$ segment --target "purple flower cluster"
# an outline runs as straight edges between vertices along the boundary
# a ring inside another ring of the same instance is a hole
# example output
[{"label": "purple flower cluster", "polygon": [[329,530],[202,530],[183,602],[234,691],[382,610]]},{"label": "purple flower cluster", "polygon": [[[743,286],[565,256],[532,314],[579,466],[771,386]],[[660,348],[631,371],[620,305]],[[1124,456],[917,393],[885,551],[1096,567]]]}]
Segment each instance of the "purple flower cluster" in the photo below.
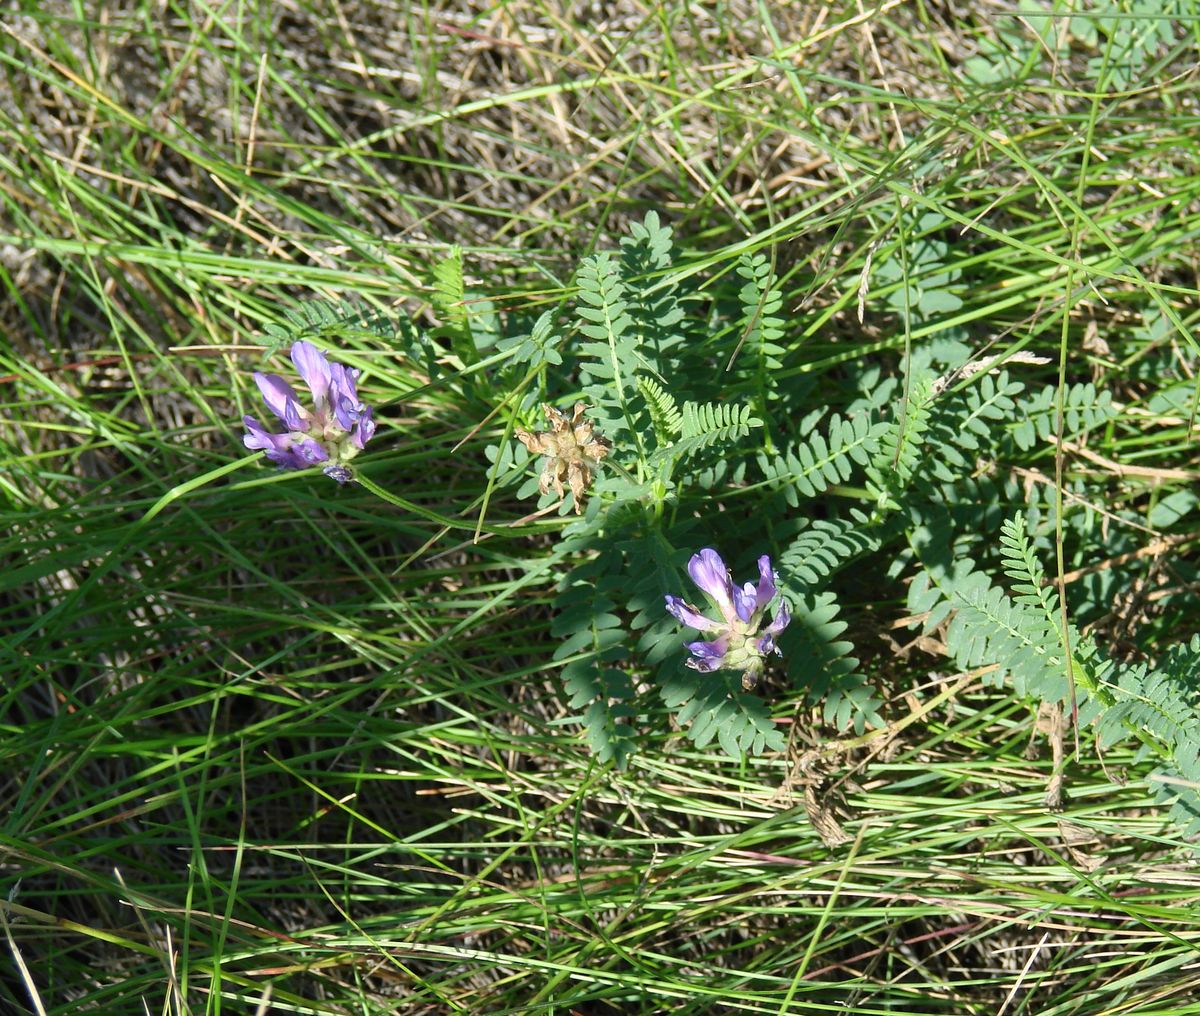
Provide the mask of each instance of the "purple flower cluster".
[{"label": "purple flower cluster", "polygon": [[759,558],[759,581],[739,587],[733,583],[731,573],[716,550],[705,548],[692,556],[688,564],[688,572],[694,582],[721,614],[721,621],[713,620],[679,597],[666,595],[666,609],[680,622],[701,632],[717,636],[710,641],[699,641],[686,644],[691,656],[687,662],[689,667],[704,672],[725,669],[741,671],[743,687],[753,688],[762,673],[766,654],[780,652],[774,638],[786,628],[791,619],[787,603],[781,600],[770,623],[761,628],[768,605],[777,594],[776,575],[766,554]]},{"label": "purple flower cluster", "polygon": [[302,469],[325,463],[323,472],[340,483],[347,483],[353,476],[346,463],[362,450],[375,431],[371,408],[364,406],[357,397],[356,382],[359,372],[328,360],[324,353],[308,342],[298,341],[291,347],[291,360],[312,394],[313,409],[301,405],[292,387],[279,375],[255,373],[253,377],[268,407],[286,427],[286,433],[275,434],[265,429],[254,416],[244,416],[246,431],[243,440],[246,448],[263,451],[267,459],[284,469]]}]

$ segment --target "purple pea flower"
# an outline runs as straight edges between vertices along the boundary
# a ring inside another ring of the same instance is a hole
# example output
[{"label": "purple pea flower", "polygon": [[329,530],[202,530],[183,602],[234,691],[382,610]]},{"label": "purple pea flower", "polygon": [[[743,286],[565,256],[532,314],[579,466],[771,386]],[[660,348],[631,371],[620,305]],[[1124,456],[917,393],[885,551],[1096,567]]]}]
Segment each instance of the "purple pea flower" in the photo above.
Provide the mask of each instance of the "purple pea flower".
[{"label": "purple pea flower", "polygon": [[263,451],[267,459],[284,469],[303,469],[324,463],[323,472],[343,485],[353,477],[347,462],[362,450],[375,432],[372,410],[359,401],[355,385],[359,371],[329,361],[324,353],[308,342],[298,341],[291,347],[291,360],[312,394],[313,408],[301,405],[292,387],[279,375],[256,372],[253,376],[266,404],[287,429],[282,435],[270,432],[253,416],[244,416],[246,431],[243,440],[246,448]]},{"label": "purple pea flower", "polygon": [[770,653],[781,653],[774,638],[786,628],[791,619],[787,603],[781,600],[770,623],[762,625],[768,606],[777,594],[777,577],[766,554],[758,559],[759,581],[739,587],[734,584],[729,570],[718,553],[710,548],[704,548],[690,559],[687,569],[691,578],[721,615],[721,620],[714,620],[680,598],[666,595],[666,610],[683,624],[714,637],[709,641],[699,641],[685,644],[691,655],[686,664],[702,673],[724,669],[741,670],[743,687],[749,689],[755,686],[764,669],[764,657]]}]

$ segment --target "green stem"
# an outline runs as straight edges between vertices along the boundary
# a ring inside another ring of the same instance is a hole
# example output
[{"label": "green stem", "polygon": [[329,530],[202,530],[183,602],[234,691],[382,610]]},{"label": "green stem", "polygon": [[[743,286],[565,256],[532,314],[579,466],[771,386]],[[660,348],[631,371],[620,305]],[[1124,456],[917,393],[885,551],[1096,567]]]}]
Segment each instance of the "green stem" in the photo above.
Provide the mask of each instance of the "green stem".
[{"label": "green stem", "polygon": [[495,525],[448,516],[410,501],[391,493],[361,474],[356,474],[354,480],[365,489],[387,503],[410,512],[429,521],[437,523],[449,529],[474,532],[483,531],[496,535],[521,536],[537,534],[550,530],[562,528],[563,522],[558,519],[549,519],[527,525],[518,525],[514,523]]}]

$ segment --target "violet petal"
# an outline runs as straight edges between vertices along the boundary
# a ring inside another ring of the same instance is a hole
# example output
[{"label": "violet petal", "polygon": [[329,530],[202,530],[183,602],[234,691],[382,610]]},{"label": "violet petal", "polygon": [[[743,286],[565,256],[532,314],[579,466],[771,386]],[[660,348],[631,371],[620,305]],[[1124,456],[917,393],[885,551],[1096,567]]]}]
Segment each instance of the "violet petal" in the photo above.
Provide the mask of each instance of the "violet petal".
[{"label": "violet petal", "polygon": [[329,461],[329,454],[323,446],[312,438],[305,436],[296,436],[293,443],[292,449],[297,461],[301,463],[301,468]]},{"label": "violet petal", "polygon": [[253,378],[260,391],[267,406],[290,429],[303,429],[302,421],[303,413],[292,388],[285,380],[277,375],[254,372]]},{"label": "violet petal", "polygon": [[349,431],[366,409],[357,397],[355,380],[358,374],[357,370],[348,369],[341,364],[335,363],[330,365],[331,381],[330,400],[335,416],[343,429]]},{"label": "violet petal", "polygon": [[693,581],[719,608],[726,621],[732,623],[737,617],[733,602],[733,591],[729,572],[719,554],[713,548],[704,548],[689,560],[688,571]]},{"label": "violet petal", "polygon": [[724,626],[699,613],[696,608],[677,597],[668,594],[665,598],[667,611],[683,624],[699,631],[716,631]]},{"label": "violet petal", "polygon": [[731,588],[735,610],[738,617],[744,622],[750,622],[759,605],[755,588],[751,582],[740,588],[735,586]]},{"label": "violet petal", "polygon": [[260,450],[267,451],[279,449],[281,437],[272,433],[264,428],[262,424],[253,416],[245,415],[242,420],[248,432],[243,437],[243,442],[246,448],[253,450]]},{"label": "violet petal", "polygon": [[311,391],[318,410],[327,402],[332,380],[330,363],[324,353],[306,341],[296,341],[291,348],[291,358],[297,370]]},{"label": "violet petal", "polygon": [[766,605],[773,599],[777,592],[776,575],[772,568],[769,556],[764,555],[759,558],[758,563],[760,577],[756,589],[757,604],[759,608],[765,609]]},{"label": "violet petal", "polygon": [[366,406],[359,401],[358,386],[354,385],[359,372],[343,366],[339,363],[331,363],[330,370],[332,381],[329,394],[335,416],[344,431],[349,431],[366,411]]},{"label": "violet petal", "polygon": [[352,432],[353,441],[359,449],[363,449],[376,431],[376,425],[372,417],[372,407],[365,407],[362,412]]},{"label": "violet petal", "polygon": [[308,436],[293,434],[274,434],[264,428],[254,417],[245,416],[243,421],[248,431],[243,437],[243,443],[249,449],[262,451],[268,460],[283,468],[302,469],[328,460],[328,454],[320,444]]},{"label": "violet petal", "polygon": [[711,642],[699,641],[685,644],[687,649],[692,655],[687,662],[687,666],[702,672],[710,672],[720,668],[723,663],[728,647],[728,640],[724,637]]},{"label": "violet petal", "polygon": [[781,601],[770,624],[762,632],[767,635],[774,635],[781,632],[787,627],[790,622],[791,618],[790,610],[786,601]]}]

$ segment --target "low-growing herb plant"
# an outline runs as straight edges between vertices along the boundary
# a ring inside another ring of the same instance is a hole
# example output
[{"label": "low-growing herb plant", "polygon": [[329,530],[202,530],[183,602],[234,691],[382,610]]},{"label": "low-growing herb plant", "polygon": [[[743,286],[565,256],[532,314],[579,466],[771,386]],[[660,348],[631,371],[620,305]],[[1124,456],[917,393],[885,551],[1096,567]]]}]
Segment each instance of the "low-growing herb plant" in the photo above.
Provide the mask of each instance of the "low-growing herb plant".
[{"label": "low-growing herb plant", "polygon": [[[597,252],[578,265],[573,302],[530,323],[515,315],[493,340],[492,375],[514,415],[503,441],[487,448],[494,485],[516,485],[517,498],[539,495],[539,512],[567,513],[554,550],[561,567],[551,625],[566,698],[599,758],[623,766],[654,729],[653,691],[699,748],[714,742],[732,756],[782,750],[785,740],[780,705],[820,704],[825,721],[837,728],[883,725],[884,687],[861,666],[842,615],[842,596],[871,594],[901,610],[956,664],[1031,701],[1067,705],[1083,732],[1101,747],[1132,736],[1160,760],[1159,795],[1189,832],[1200,827],[1200,717],[1194,703],[1200,640],[1168,651],[1158,664],[1118,662],[1069,622],[1039,559],[1051,549],[1055,525],[1044,485],[1020,485],[1004,472],[1004,461],[1058,436],[1068,441],[1115,420],[1118,411],[1109,394],[1086,382],[1057,386],[1026,387],[995,355],[974,359],[959,333],[908,357],[894,378],[865,370],[815,391],[803,381],[803,347],[790,345],[774,270],[763,252],[739,257],[734,293],[674,264],[671,231],[651,212],[615,252]],[[345,459],[371,436],[370,411],[357,403],[352,377],[300,340],[292,356],[316,399],[314,412],[302,411],[280,378],[255,377],[289,434],[264,438],[256,422],[247,438],[282,466],[306,466],[308,446],[324,451],[342,480]],[[456,306],[450,327],[410,336],[409,354],[445,366],[437,342],[451,337],[450,358],[473,377],[470,394],[482,392],[471,315]],[[1079,489],[1064,523],[1074,553],[1084,553],[1093,510]],[[453,254],[438,267],[437,292],[466,298],[460,256]],[[708,614],[683,598],[685,571],[712,605]],[[1031,371],[1047,361],[1017,351],[1011,363]],[[739,586],[731,577],[753,569],[759,580]],[[539,405],[551,427],[533,430]],[[692,642],[683,627],[707,636]]]}]

